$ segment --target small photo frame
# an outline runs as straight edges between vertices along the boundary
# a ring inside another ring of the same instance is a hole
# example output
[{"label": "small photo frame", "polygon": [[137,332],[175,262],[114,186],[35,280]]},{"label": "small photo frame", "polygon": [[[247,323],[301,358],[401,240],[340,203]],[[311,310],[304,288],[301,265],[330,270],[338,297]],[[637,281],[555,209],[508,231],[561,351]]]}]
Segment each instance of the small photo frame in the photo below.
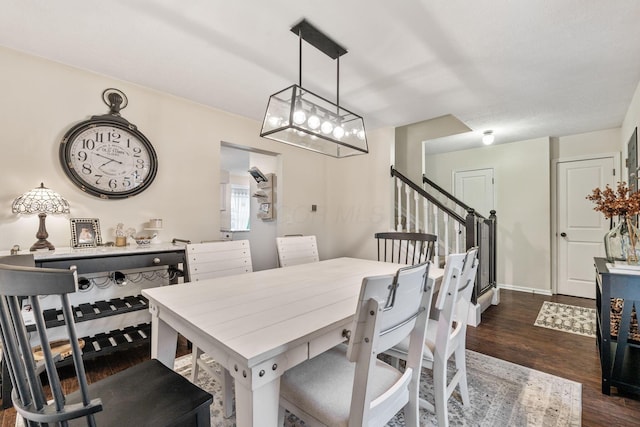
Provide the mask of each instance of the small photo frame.
[{"label": "small photo frame", "polygon": [[72,244],[72,248],[78,248],[95,247],[102,244],[101,237],[100,227],[98,219],[84,218],[71,218],[70,221],[71,226]]}]

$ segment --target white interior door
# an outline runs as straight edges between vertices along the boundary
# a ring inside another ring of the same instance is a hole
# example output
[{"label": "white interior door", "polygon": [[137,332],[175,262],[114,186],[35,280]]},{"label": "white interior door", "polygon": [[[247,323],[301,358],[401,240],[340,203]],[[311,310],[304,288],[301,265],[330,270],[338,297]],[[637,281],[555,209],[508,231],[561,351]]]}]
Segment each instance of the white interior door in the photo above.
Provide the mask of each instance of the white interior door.
[{"label": "white interior door", "polygon": [[473,208],[480,214],[486,217],[490,216],[490,211],[494,209],[494,182],[493,169],[484,169],[460,171],[454,171],[454,196]]},{"label": "white interior door", "polygon": [[595,298],[593,257],[604,256],[603,236],[609,229],[609,220],[605,219],[602,213],[593,210],[595,204],[585,198],[597,187],[602,188],[606,185],[614,186],[615,160],[613,156],[593,159],[558,162],[556,167],[557,177],[557,234],[557,293],[588,298]]}]

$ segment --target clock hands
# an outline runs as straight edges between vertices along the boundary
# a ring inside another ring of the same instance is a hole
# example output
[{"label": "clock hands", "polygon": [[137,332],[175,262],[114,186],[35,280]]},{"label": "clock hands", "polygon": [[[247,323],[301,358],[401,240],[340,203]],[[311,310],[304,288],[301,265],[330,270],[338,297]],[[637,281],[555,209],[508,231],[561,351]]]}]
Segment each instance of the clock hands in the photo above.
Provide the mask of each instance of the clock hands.
[{"label": "clock hands", "polygon": [[120,163],[122,166],[123,162],[110,158],[99,153],[94,153],[95,155],[103,158],[108,160],[108,161],[104,163],[99,167],[102,167],[112,162]]}]

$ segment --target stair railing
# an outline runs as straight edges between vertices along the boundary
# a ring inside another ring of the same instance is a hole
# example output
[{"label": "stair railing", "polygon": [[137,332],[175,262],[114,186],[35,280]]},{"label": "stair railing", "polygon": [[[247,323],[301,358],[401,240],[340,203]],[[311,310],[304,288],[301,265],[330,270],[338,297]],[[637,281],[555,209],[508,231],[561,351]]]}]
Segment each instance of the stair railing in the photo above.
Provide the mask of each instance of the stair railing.
[{"label": "stair railing", "polygon": [[423,181],[424,188],[413,182],[391,166],[391,175],[395,180],[395,231],[409,231],[430,233],[439,237],[434,249],[434,261],[441,265],[448,254],[461,252],[475,246],[479,248],[478,254],[479,264],[475,289],[472,299],[475,305],[479,296],[496,286],[496,212],[492,209],[490,216],[486,218],[424,176]]}]

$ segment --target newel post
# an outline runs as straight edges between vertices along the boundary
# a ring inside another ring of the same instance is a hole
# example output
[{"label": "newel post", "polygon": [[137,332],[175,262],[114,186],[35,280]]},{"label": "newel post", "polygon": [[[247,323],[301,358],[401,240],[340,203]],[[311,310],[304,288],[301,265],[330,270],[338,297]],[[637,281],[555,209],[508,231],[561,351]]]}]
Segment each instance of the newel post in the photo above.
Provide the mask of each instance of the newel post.
[{"label": "newel post", "polygon": [[491,286],[495,288],[497,285],[497,221],[496,211],[491,209],[489,219],[489,255],[490,259],[489,268],[489,282]]},{"label": "newel post", "polygon": [[477,245],[477,226],[475,212],[474,208],[468,208],[465,220],[465,227],[466,231],[465,242],[465,251]]}]

